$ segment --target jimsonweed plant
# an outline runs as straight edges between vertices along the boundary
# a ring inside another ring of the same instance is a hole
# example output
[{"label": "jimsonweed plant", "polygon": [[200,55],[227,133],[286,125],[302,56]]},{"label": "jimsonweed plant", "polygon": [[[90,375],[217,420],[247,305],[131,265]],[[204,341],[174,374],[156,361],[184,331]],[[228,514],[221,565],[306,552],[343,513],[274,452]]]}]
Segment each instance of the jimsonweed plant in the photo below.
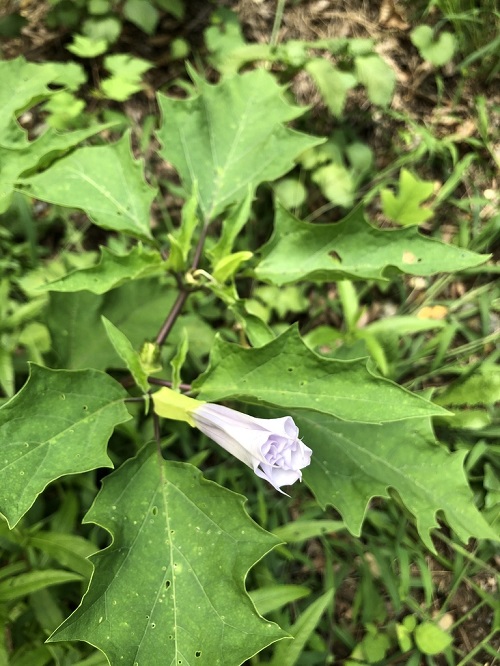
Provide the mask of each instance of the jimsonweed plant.
[{"label": "jimsonweed plant", "polygon": [[[245,229],[252,217],[252,205],[258,185],[274,182],[292,170],[302,154],[325,141],[289,127],[305,110],[292,104],[269,71],[258,70],[232,76],[213,86],[191,70],[194,94],[182,100],[159,93],[158,157],[176,171],[179,181],[170,187],[185,200],[179,225],[164,227],[158,209],[164,195],[146,181],[143,162],[133,156],[128,132],[112,143],[80,144],[103,127],[59,134],[50,129],[32,142],[15,120],[19,111],[54,95],[54,83],[64,90],[64,66],[29,64],[21,59],[0,63],[0,78],[14,84],[0,89],[0,200],[7,211],[13,193],[82,212],[91,223],[110,232],[108,246],[101,246],[98,259],[65,274],[58,258],[17,286],[27,295],[46,295],[39,319],[50,335],[50,348],[44,346],[40,362],[31,364],[26,382],[0,409],[0,506],[7,535],[68,475],[83,481],[93,469],[105,478],[83,522],[103,528],[109,539],[90,558],[93,569],[89,572],[87,540],[76,577],[86,590],[77,607],[48,637],[49,643],[83,641],[100,649],[112,666],[190,665],[238,665],[279,640],[274,663],[282,663],[290,644],[284,629],[262,617],[244,587],[248,571],[281,541],[248,517],[242,496],[203,476],[214,469],[238,471],[245,489],[257,482],[268,503],[304,500],[338,512],[346,529],[358,536],[371,498],[392,496],[413,518],[421,538],[430,550],[438,513],[461,540],[496,535],[475,507],[463,468],[465,451],[451,453],[435,443],[430,419],[450,413],[423,394],[412,393],[382,376],[366,358],[338,358],[304,339],[297,324],[273,327],[248,309],[249,287],[326,284],[367,280],[383,283],[395,275],[427,276],[479,266],[487,257],[421,235],[415,226],[382,230],[369,223],[360,205],[339,222],[313,224],[299,219],[277,202],[274,214],[274,230],[268,242],[251,244]],[[311,603],[311,616],[318,617],[333,604],[331,591]],[[199,430],[230,453],[201,439]],[[55,582],[69,581],[67,571],[60,570]],[[260,478],[244,477],[247,466]],[[14,581],[30,574],[14,571]],[[278,493],[284,487],[293,500]]]}]

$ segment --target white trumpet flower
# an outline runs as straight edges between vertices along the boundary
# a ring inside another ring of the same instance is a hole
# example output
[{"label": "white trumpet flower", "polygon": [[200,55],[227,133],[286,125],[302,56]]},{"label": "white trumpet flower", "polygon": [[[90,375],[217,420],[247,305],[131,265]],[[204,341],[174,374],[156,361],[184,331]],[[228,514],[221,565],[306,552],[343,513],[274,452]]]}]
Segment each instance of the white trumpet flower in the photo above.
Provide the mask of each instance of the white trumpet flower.
[{"label": "white trumpet flower", "polygon": [[169,388],[165,387],[152,395],[155,410],[158,415],[166,418],[185,421],[198,429],[238,459],[253,469],[256,475],[268,481],[277,491],[282,492],[281,486],[289,485],[302,480],[302,469],[310,464],[312,450],[300,440],[297,426],[291,416],[272,419],[257,418],[220,405],[200,401],[178,393]]},{"label": "white trumpet flower", "polygon": [[257,418],[217,404],[203,403],[190,414],[197,428],[230,453],[254,470],[256,475],[266,480],[282,493],[281,486],[290,485],[303,478],[301,469],[310,464],[312,450],[298,438],[298,429],[291,416],[272,419]]}]

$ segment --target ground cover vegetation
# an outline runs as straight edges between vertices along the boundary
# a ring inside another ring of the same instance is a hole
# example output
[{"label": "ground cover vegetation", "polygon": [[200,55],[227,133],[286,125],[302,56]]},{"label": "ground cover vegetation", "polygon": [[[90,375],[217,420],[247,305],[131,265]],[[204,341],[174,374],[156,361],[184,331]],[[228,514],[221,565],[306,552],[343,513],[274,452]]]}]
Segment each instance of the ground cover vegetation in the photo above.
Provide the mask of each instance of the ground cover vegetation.
[{"label": "ground cover vegetation", "polygon": [[237,665],[310,666],[327,664],[492,665],[498,662],[499,415],[498,168],[499,15],[492,1],[446,0],[372,3],[320,0],[192,2],[185,0],[25,0],[0,6],[0,522],[0,666]]}]

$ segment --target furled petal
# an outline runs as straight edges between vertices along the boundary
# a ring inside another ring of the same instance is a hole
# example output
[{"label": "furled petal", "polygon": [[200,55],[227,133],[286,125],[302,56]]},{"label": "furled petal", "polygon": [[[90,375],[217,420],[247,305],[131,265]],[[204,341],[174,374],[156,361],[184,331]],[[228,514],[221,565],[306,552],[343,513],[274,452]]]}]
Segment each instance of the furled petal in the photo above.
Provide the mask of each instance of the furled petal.
[{"label": "furled petal", "polygon": [[309,464],[312,452],[298,437],[298,428],[290,416],[273,419],[263,419],[250,416],[220,405],[204,403],[191,413],[195,425],[203,432],[233,455],[253,469],[258,476],[267,480],[279,491],[281,485],[290,485],[302,478],[301,469]]},{"label": "furled petal", "polygon": [[297,481],[302,479],[302,474],[300,471],[290,470],[286,470],[272,467],[268,465],[262,465],[262,468],[257,468],[255,471],[256,475],[266,480],[275,487],[275,489],[284,494],[280,486],[287,485],[291,485]]}]

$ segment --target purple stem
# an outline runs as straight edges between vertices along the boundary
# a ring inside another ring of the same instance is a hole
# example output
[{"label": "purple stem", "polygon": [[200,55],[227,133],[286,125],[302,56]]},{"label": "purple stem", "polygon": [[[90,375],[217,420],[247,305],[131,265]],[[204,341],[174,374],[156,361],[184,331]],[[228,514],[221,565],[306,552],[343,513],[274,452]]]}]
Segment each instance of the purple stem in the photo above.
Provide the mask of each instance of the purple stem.
[{"label": "purple stem", "polygon": [[[152,377],[148,377],[148,383],[155,385],[163,386],[171,388],[173,383],[169,381]],[[179,388],[184,391],[191,391],[192,387],[188,384],[179,384]]]},{"label": "purple stem", "polygon": [[[190,293],[190,290],[184,286],[181,286],[179,293],[157,336],[156,339],[156,343],[158,346],[162,346],[174,325]],[[197,268],[200,261],[202,252],[208,229],[208,223],[206,223],[203,228],[198,241],[190,271],[193,271]]]},{"label": "purple stem", "polygon": [[182,287],[175,301],[156,338],[156,343],[158,346],[162,346],[176,321],[187,299],[189,292],[185,287]]}]

